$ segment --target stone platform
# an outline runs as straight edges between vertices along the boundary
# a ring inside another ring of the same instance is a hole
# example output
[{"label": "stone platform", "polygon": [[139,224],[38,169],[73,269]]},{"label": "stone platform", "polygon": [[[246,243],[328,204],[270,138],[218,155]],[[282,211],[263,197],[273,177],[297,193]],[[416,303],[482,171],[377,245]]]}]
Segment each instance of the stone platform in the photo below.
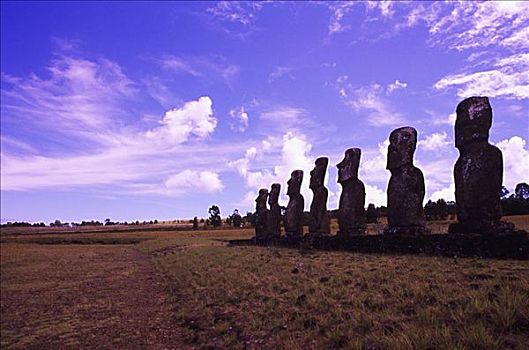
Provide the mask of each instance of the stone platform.
[{"label": "stone platform", "polygon": [[260,239],[230,240],[229,244],[233,246],[251,245],[323,250],[332,251],[346,251],[366,253],[401,254],[420,254],[436,256],[493,258],[504,259],[529,260],[529,232],[519,230],[511,233],[499,235],[466,234],[462,235],[454,234],[442,234],[415,236],[389,235],[372,235],[343,238],[335,236],[314,237],[310,240],[302,238],[288,238],[284,237],[272,239]]}]

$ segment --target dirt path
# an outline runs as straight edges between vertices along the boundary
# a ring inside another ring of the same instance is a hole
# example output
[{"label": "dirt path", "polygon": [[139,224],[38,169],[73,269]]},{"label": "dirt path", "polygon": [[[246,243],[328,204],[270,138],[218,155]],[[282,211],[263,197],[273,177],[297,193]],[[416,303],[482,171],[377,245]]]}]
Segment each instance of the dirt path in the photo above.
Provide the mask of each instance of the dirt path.
[{"label": "dirt path", "polygon": [[166,349],[186,347],[179,343],[179,334],[171,319],[171,306],[168,302],[163,279],[156,271],[147,255],[140,252],[132,245],[83,245],[44,246],[33,244],[10,244],[1,245],[1,349],[16,348],[96,348],[100,349],[119,348]]}]

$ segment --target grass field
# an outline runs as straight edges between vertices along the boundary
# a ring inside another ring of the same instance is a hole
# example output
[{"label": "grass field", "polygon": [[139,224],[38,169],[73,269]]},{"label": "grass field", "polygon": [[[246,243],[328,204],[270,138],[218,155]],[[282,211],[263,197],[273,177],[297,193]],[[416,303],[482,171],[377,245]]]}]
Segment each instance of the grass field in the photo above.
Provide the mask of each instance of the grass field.
[{"label": "grass field", "polygon": [[[529,349],[529,261],[469,259],[398,255],[372,255],[343,252],[300,251],[293,249],[226,246],[227,239],[251,237],[254,232],[245,229],[184,232],[158,231],[64,234],[3,236],[1,246],[1,348],[246,348],[459,349]],[[506,217],[523,229],[529,229],[529,217]],[[440,232],[445,232],[447,222],[429,224]]]}]

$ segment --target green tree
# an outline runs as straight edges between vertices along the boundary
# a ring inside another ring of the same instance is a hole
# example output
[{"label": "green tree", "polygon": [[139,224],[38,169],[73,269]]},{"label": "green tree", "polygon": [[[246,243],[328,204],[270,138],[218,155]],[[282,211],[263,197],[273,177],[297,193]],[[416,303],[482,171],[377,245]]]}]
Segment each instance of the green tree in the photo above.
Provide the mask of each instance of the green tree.
[{"label": "green tree", "polygon": [[236,208],[231,216],[231,222],[234,227],[240,228],[242,223],[242,218],[237,209]]},{"label": "green tree", "polygon": [[209,218],[209,222],[213,227],[217,227],[221,226],[222,222],[222,220],[220,214],[220,209],[217,205],[213,205],[209,208],[208,212],[210,216]]},{"label": "green tree", "polygon": [[515,190],[515,198],[524,200],[529,199],[529,185],[526,183],[520,183],[516,185]]}]

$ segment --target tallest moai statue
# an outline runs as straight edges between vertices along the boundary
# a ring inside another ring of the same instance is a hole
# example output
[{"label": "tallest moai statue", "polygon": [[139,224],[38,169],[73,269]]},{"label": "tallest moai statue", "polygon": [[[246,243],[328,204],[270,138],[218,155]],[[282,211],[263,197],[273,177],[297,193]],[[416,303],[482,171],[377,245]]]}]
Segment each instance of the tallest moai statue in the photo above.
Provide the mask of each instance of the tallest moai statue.
[{"label": "tallest moai statue", "polygon": [[487,97],[471,97],[459,102],[456,111],[457,116],[455,126],[455,145],[461,153],[454,167],[455,193],[458,223],[450,225],[449,233],[481,233],[486,234],[510,231],[515,228],[512,224],[500,221],[502,215],[500,197],[503,173],[503,163],[502,154],[499,149],[488,142],[489,130],[492,125],[492,109]]}]

